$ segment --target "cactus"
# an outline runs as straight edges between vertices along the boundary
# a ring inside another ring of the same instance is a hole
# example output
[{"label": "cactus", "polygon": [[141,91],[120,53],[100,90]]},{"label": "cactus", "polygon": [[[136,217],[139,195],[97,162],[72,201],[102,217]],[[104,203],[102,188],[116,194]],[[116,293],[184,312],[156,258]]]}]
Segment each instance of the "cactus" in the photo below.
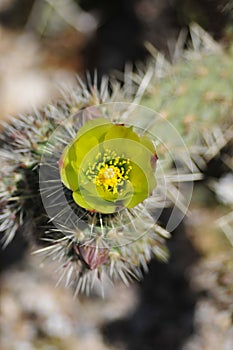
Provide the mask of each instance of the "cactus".
[{"label": "cactus", "polygon": [[[170,64],[156,52],[151,81],[140,103],[144,105],[157,110],[174,125],[182,136],[195,166],[204,173],[209,162],[223,151],[221,157],[229,174],[218,180],[209,179],[209,184],[221,202],[231,210],[216,222],[232,244],[233,240],[233,232],[232,228],[233,218],[231,194],[232,190],[232,160],[233,116],[232,108],[233,102],[232,90],[233,82],[232,72],[233,68],[233,58],[232,43],[225,50],[219,45],[204,31],[198,25],[194,24],[190,26],[190,33],[192,40],[192,48],[188,50],[182,50],[182,44],[185,39],[184,31],[180,36],[174,57],[176,63]],[[134,81],[139,81],[139,77],[135,77]],[[153,53],[156,51],[149,46]]]},{"label": "cactus", "polygon": [[[30,240],[44,243],[44,247],[40,251],[48,256],[52,256],[59,261],[63,261],[62,266],[62,273],[67,275],[67,284],[74,285],[76,292],[87,291],[98,279],[102,280],[106,275],[113,279],[121,278],[125,283],[133,277],[141,277],[141,266],[146,270],[147,263],[153,254],[164,261],[168,257],[164,241],[170,234],[156,223],[146,204],[142,203],[124,211],[110,214],[92,213],[84,208],[79,207],[72,199],[67,197],[69,202],[74,208],[74,214],[77,219],[77,224],[73,224],[72,217],[67,221],[61,222],[64,205],[70,208],[67,202],[63,203],[60,210],[58,198],[55,202],[55,218],[47,214],[51,203],[47,200],[58,191],[50,184],[57,181],[61,184],[61,179],[56,179],[57,173],[49,172],[47,177],[47,161],[51,151],[49,147],[53,144],[53,151],[49,171],[57,164],[56,151],[63,145],[60,140],[64,140],[68,144],[76,134],[80,125],[79,121],[84,120],[83,111],[89,113],[110,115],[110,119],[118,118],[118,124],[122,122],[120,112],[126,117],[130,104],[113,104],[114,100],[129,100],[128,92],[117,83],[113,83],[111,95],[108,90],[109,85],[107,80],[103,80],[102,85],[98,91],[95,85],[88,88],[80,80],[78,89],[67,92],[63,90],[63,99],[55,105],[48,106],[45,110],[30,116],[21,116],[17,119],[13,119],[10,124],[4,123],[4,130],[1,136],[1,155],[4,165],[1,170],[1,207],[3,211],[1,218],[1,229],[4,233],[5,245],[9,244],[17,230],[23,230]],[[82,223],[87,226],[83,230],[79,227],[78,222],[84,217]],[[106,240],[101,239],[107,235],[110,243],[106,245]],[[95,237],[91,244],[88,240]],[[45,204],[42,200],[47,201],[47,209]],[[39,189],[39,179],[42,183]],[[107,100],[109,104],[102,104]],[[54,174],[55,178],[48,178]],[[57,222],[58,216],[61,220]],[[120,110],[114,107],[119,106]]]},{"label": "cactus", "polygon": [[[76,89],[62,89],[62,97],[57,103],[31,115],[12,119],[10,124],[3,122],[4,130],[1,136],[1,147],[0,152],[3,162],[0,172],[1,183],[0,194],[0,204],[2,209],[0,230],[4,233],[5,246],[9,243],[21,228],[31,240],[40,241],[45,245],[37,251],[55,259],[62,265],[61,278],[66,277],[66,284],[74,287],[76,294],[84,291],[88,292],[94,284],[107,278],[114,280],[121,278],[126,284],[132,278],[140,278],[142,274],[141,269],[146,270],[148,262],[154,255],[163,260],[167,259],[166,239],[185,214],[191,198],[193,180],[198,180],[207,163],[232,139],[232,68],[232,52],[223,50],[205,33],[198,26],[192,26],[191,33],[194,49],[187,51],[177,50],[173,63],[170,64],[158,53],[146,69],[135,73],[126,71],[124,84],[104,78],[98,89],[97,78],[85,84],[79,79]],[[116,125],[133,126],[141,138],[145,133],[154,145],[159,158],[156,174],[157,186],[150,197],[141,203],[117,213],[103,213],[89,210],[76,204],[68,190],[64,190],[57,163],[66,145],[70,145],[76,137],[78,131],[88,120],[96,117],[103,117]],[[160,213],[163,207],[174,205],[183,213],[179,219],[175,208],[165,230],[159,224]]]},{"label": "cactus", "polygon": [[233,79],[231,73],[233,69],[232,51],[231,48],[225,50],[219,45],[211,39],[211,37],[198,26],[193,24],[190,29],[190,34],[192,38],[192,49],[182,51],[182,41],[183,33],[177,43],[177,47],[174,56],[175,63],[171,65],[162,57],[157,55],[153,64],[154,68],[151,81],[141,101],[142,104],[158,111],[169,121],[173,124],[182,136],[196,165],[203,170],[208,162],[232,139],[232,104],[233,100],[232,95],[232,89]]}]

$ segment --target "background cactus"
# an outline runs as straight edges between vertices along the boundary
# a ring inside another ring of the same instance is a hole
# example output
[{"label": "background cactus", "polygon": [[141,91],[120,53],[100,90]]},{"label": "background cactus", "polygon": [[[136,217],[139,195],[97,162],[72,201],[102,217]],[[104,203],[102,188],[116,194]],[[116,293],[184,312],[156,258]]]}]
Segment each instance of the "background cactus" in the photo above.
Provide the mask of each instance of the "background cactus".
[{"label": "background cactus", "polygon": [[194,24],[190,27],[190,34],[192,39],[191,44],[192,48],[184,51],[183,48],[185,33],[181,33],[174,56],[174,63],[170,65],[159,54],[152,64],[154,68],[154,72],[151,80],[142,99],[142,104],[158,111],[175,126],[183,138],[195,163],[200,169],[204,169],[207,162],[217,155],[220,150],[232,139],[232,73],[233,68],[232,57],[232,48],[230,47],[224,49],[219,45],[205,32],[198,26]]}]

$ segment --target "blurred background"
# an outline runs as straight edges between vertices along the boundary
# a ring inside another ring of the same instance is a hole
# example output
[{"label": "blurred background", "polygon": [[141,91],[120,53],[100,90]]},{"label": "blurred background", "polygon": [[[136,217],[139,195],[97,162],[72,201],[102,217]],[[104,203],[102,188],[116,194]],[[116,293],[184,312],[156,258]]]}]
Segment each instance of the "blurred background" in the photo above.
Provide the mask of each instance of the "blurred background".
[{"label": "blurred background", "polygon": [[[219,179],[229,173],[223,163],[222,154],[218,154],[209,164],[205,172],[205,179],[196,185],[190,209],[191,215],[177,228],[168,244],[171,256],[167,265],[152,260],[148,273],[142,282],[135,282],[129,287],[119,284],[107,288],[104,300],[97,290],[90,297],[82,296],[74,301],[71,291],[60,286],[55,288],[57,279],[56,268],[52,263],[45,268],[40,257],[31,255],[31,249],[20,232],[8,247],[0,252],[0,350],[77,350],[81,349],[146,350],[233,350],[233,268],[232,247],[226,237],[214,224],[214,220],[228,214],[228,209],[206,184],[205,180],[209,177]],[[60,86],[75,85],[75,76],[79,74],[85,81],[86,71],[93,75],[97,70],[99,82],[104,74],[118,77],[129,62],[133,68],[148,61],[150,54],[144,44],[149,42],[170,61],[172,61],[179,33],[193,22],[197,23],[224,47],[228,47],[233,37],[233,0],[117,0],[0,0],[0,118],[5,121],[11,116],[28,113],[58,98]],[[233,193],[232,180],[228,177],[232,185],[226,185],[226,181],[218,184],[217,191]],[[223,153],[232,159],[232,146]],[[168,209],[163,214],[164,224],[170,214]]]}]

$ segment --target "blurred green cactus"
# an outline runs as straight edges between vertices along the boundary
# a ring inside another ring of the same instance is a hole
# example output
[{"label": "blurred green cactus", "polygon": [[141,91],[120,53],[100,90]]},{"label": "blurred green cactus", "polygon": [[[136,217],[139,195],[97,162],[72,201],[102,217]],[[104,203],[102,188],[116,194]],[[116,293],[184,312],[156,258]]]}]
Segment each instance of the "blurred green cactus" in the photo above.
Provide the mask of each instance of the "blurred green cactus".
[{"label": "blurred green cactus", "polygon": [[193,48],[187,51],[183,51],[182,48],[177,49],[174,65],[164,61],[161,63],[161,57],[157,56],[153,65],[154,69],[151,81],[141,101],[142,104],[157,111],[169,121],[173,124],[182,136],[189,150],[194,161],[200,168],[204,168],[206,163],[218,153],[232,138],[232,127],[233,113],[232,109],[233,101],[232,89],[233,83],[233,54],[231,48],[224,49],[210,38],[209,35],[196,25],[191,25],[191,32]]}]

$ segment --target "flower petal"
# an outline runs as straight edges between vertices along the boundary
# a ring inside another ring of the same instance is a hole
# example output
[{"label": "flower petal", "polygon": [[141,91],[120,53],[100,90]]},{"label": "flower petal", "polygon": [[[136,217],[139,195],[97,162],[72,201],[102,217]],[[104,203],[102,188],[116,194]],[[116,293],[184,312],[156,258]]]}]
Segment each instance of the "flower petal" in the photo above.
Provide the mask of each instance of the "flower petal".
[{"label": "flower petal", "polygon": [[112,126],[113,124],[108,121],[107,119],[103,118],[95,118],[97,119],[90,120],[81,127],[78,132],[75,139],[76,140],[84,136],[87,140],[90,136],[93,136],[100,140]]},{"label": "flower petal", "polygon": [[93,195],[93,193],[88,192],[84,190],[82,190],[81,194],[79,191],[73,192],[73,198],[76,203],[87,210],[92,211],[96,211],[102,213],[114,213],[116,210],[116,204],[113,202],[108,202],[97,196]]},{"label": "flower petal", "polygon": [[126,140],[132,140],[137,142],[141,141],[140,140],[137,134],[134,132],[132,127],[127,127],[120,125],[112,125],[112,126],[107,132],[104,139],[105,141],[115,139],[117,138]]},{"label": "flower petal", "polygon": [[64,185],[69,189],[73,191],[76,191],[78,188],[78,177],[77,173],[72,166],[71,163],[68,163],[66,167],[61,168],[60,173],[61,178]]}]

